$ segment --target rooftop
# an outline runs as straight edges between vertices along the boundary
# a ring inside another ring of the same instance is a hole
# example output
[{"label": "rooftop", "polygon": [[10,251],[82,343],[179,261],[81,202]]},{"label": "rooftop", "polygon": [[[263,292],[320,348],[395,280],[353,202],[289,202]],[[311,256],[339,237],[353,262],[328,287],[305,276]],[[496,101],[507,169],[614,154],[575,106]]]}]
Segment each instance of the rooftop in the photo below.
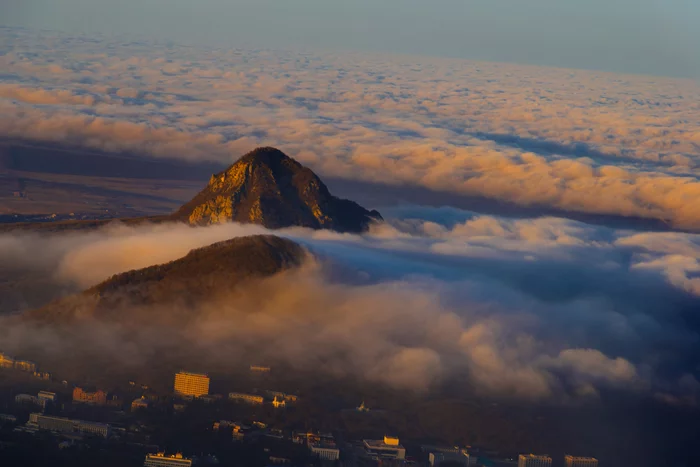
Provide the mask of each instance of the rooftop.
[{"label": "rooftop", "polygon": [[309,448],[332,449],[337,449],[337,444],[333,441],[321,440],[323,441],[313,442],[309,442],[308,447],[309,445]]},{"label": "rooftop", "polygon": [[396,440],[394,444],[393,440],[390,444],[385,442],[386,438],[383,440],[363,440],[364,445],[371,449],[392,449],[403,448],[403,446],[399,444],[398,438],[393,438]]},{"label": "rooftop", "polygon": [[191,459],[185,458],[180,453],[168,456],[167,456],[162,452],[152,454],[147,454],[145,459],[167,459],[172,462],[179,462],[185,465],[191,465]]}]

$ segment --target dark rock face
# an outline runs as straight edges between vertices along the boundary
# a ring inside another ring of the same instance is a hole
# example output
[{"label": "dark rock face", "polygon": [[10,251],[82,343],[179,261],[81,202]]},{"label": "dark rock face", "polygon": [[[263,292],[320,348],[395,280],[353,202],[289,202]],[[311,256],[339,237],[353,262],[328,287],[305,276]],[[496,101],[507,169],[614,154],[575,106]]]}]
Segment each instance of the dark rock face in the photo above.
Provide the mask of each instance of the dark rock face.
[{"label": "dark rock face", "polygon": [[212,176],[207,187],[174,214],[173,218],[194,225],[207,225],[230,221],[259,224],[272,229],[294,226],[299,226],[317,229],[328,229],[344,232],[365,232],[372,221],[382,219],[378,211],[369,211],[352,201],[334,197],[315,173],[275,148],[263,147],[248,153],[226,170]]},{"label": "dark rock face", "polygon": [[290,240],[270,235],[256,235],[236,238],[193,250],[184,257],[169,263],[121,273],[81,293],[55,301],[42,308],[24,313],[25,318],[53,322],[64,322],[83,317],[97,318],[101,317],[121,319],[121,315],[139,307],[155,305],[165,307],[175,304],[184,309],[194,306],[205,299],[209,299],[228,292],[247,281],[269,277],[281,272],[300,266],[308,254],[299,244]]}]

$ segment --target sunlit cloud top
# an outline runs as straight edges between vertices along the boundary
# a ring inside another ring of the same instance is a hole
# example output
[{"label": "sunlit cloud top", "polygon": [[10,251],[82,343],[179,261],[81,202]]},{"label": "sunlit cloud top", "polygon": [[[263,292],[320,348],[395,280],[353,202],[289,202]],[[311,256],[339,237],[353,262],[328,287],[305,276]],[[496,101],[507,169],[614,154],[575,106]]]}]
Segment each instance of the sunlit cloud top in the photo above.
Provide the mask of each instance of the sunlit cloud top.
[{"label": "sunlit cloud top", "polygon": [[690,80],[662,78],[447,59],[400,57],[356,53],[334,54],[286,52],[255,49],[220,49],[187,47],[138,41],[1,29],[5,50],[0,60],[0,136],[73,144],[97,149],[229,163],[259,144],[277,146],[324,176],[428,188],[457,195],[476,196],[523,206],[597,215],[633,216],[662,222],[674,228],[700,230],[700,84]]}]

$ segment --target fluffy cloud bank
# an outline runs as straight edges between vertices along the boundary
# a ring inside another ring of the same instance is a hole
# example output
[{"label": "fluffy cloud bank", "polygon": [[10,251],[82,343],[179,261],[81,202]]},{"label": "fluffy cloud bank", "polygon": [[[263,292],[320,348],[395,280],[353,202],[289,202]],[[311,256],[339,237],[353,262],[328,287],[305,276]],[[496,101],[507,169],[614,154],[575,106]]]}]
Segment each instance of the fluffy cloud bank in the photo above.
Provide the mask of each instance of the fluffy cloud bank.
[{"label": "fluffy cloud bank", "polygon": [[[691,287],[700,236],[677,233],[642,233],[601,227],[558,218],[508,219],[449,208],[435,209],[407,206],[385,211],[388,222],[361,236],[295,229],[275,232],[304,244],[319,260],[300,271],[267,280],[253,287],[224,294],[200,305],[184,337],[193,343],[188,349],[215,367],[233,363],[215,356],[236,355],[275,360],[302,370],[315,369],[332,375],[358,377],[400,388],[428,390],[458,376],[468,376],[469,390],[492,396],[545,400],[587,399],[609,390],[658,395],[663,400],[692,402],[696,399],[699,337],[692,315],[700,301],[700,294]],[[47,237],[0,236],[0,258],[5,266],[13,263],[48,273],[54,282],[78,291],[118,272],[180,258],[190,249],[237,236],[266,232],[259,226],[228,224],[203,228],[157,225],[134,228],[119,226],[85,234]],[[51,329],[26,331],[5,327],[0,333],[0,346],[20,352],[29,351],[36,340],[53,342],[53,355],[60,355],[62,343],[71,342],[70,353],[84,344],[117,356],[126,367],[169,352],[167,344],[157,344],[147,329],[135,332],[116,327],[65,338]],[[174,310],[148,309],[142,315],[168,313]],[[24,250],[42,254],[21,255]]]},{"label": "fluffy cloud bank", "polygon": [[698,181],[700,146],[700,85],[690,81],[454,60],[348,54],[336,55],[249,50],[204,49],[45,34],[5,28],[0,31],[10,45],[0,57],[0,136],[71,143],[111,151],[127,150],[156,156],[230,161],[257,145],[277,145],[324,175],[392,184],[416,185],[460,195],[478,196],[520,205],[583,213],[648,218],[686,229],[700,230],[700,185]]}]

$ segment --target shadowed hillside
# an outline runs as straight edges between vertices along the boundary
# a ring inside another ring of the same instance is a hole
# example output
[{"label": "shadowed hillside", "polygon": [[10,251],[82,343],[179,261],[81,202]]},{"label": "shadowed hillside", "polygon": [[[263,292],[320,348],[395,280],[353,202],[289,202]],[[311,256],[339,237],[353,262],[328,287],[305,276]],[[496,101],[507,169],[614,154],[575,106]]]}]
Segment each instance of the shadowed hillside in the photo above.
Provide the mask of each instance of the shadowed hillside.
[{"label": "shadowed hillside", "polygon": [[183,258],[164,264],[118,274],[100,284],[81,293],[55,301],[42,308],[25,313],[25,317],[44,321],[59,322],[82,317],[118,318],[112,313],[123,313],[133,308],[154,305],[161,306],[176,306],[181,309],[196,305],[199,301],[231,290],[249,280],[268,277],[288,269],[300,266],[306,254],[302,247],[292,241],[269,235],[260,235],[236,238],[191,251]]}]

